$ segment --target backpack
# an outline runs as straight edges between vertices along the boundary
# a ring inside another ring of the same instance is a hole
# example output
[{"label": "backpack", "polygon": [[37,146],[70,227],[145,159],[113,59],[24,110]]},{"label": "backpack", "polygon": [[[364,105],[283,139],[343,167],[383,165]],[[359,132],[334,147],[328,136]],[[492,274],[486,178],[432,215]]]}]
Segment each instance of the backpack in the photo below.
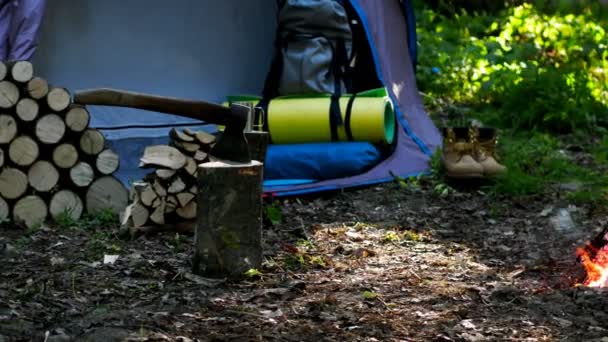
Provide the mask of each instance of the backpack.
[{"label": "backpack", "polygon": [[331,94],[330,120],[332,127],[332,136],[337,136],[337,125],[343,124],[338,101],[341,95],[350,91],[350,68],[353,45],[352,33],[347,12],[340,0],[278,0],[277,20],[278,24],[275,41],[275,54],[264,85],[263,98],[258,106],[265,109],[271,98],[287,95]]}]

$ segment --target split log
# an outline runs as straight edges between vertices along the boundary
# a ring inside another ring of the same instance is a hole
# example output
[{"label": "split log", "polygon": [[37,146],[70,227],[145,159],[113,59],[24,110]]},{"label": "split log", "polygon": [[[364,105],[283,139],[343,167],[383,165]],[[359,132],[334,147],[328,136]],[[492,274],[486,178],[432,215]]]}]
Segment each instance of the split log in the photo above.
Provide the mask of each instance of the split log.
[{"label": "split log", "polygon": [[73,184],[79,187],[85,187],[90,186],[93,181],[95,177],[94,169],[87,162],[80,161],[74,166],[70,170],[70,178]]},{"label": "split log", "polygon": [[140,161],[140,167],[144,168],[149,167],[158,167],[176,170],[183,168],[186,163],[186,156],[174,147],[163,145],[155,145],[153,146],[149,146],[145,148],[144,153]]},{"label": "split log", "polygon": [[0,81],[4,80],[6,77],[8,73],[8,69],[5,63],[1,61],[0,62]]},{"label": "split log", "polygon": [[209,155],[205,152],[201,150],[197,150],[199,151],[196,151],[193,157],[196,162],[198,163],[202,163],[206,161],[208,156]]},{"label": "split log", "polygon": [[156,224],[164,224],[165,222],[165,202],[161,200],[158,206],[154,208],[154,209],[152,213],[149,218],[151,222],[155,223]]},{"label": "split log", "polygon": [[25,173],[18,169],[9,167],[4,167],[0,173],[0,197],[7,199],[16,199],[20,197],[25,194],[28,188],[28,179]]},{"label": "split log", "polygon": [[105,138],[101,132],[95,129],[87,129],[82,135],[79,142],[79,147],[85,154],[90,155],[96,155],[100,153],[105,147]]},{"label": "split log", "polygon": [[176,197],[172,195],[170,195],[166,197],[165,204],[165,213],[173,213],[177,209],[179,205]]},{"label": "split log", "polygon": [[39,104],[33,99],[28,97],[20,99],[16,106],[16,114],[18,118],[22,121],[26,122],[30,122],[34,120],[38,117],[39,111]]},{"label": "split log", "polygon": [[156,177],[157,177],[164,180],[168,179],[172,177],[176,174],[176,170],[166,169],[158,169],[155,171]]},{"label": "split log", "polygon": [[0,148],[0,170],[4,165],[4,150]]},{"label": "split log", "polygon": [[31,195],[22,198],[16,202],[13,208],[13,222],[24,226],[31,229],[38,227],[44,222],[48,214],[48,208],[45,202],[37,195]]},{"label": "split log", "polygon": [[75,192],[65,189],[63,189],[54,194],[51,199],[49,205],[49,209],[51,217],[56,220],[65,215],[73,220],[77,220],[81,218],[83,211],[83,203],[81,198]]},{"label": "split log", "polygon": [[148,209],[140,203],[135,202],[126,206],[122,215],[121,224],[123,226],[128,226],[131,228],[137,228],[145,225],[148,221],[150,215]]},{"label": "split log", "polygon": [[174,128],[172,128],[169,133],[170,138],[174,140],[174,141],[189,142],[194,142],[195,138],[192,136],[184,133]]},{"label": "split log", "polygon": [[49,108],[56,112],[61,112],[67,109],[71,103],[71,94],[67,89],[58,87],[53,87],[48,93],[46,99],[47,104]]},{"label": "split log", "polygon": [[184,168],[185,171],[191,176],[195,177],[197,170],[197,164],[193,158],[191,157],[187,157],[187,162]]},{"label": "split log", "polygon": [[195,132],[195,137],[198,142],[203,145],[210,145],[216,142],[216,136],[206,132],[202,131],[199,131]]},{"label": "split log", "polygon": [[112,176],[103,176],[93,182],[87,191],[85,199],[87,212],[91,214],[95,214],[107,209],[111,210],[114,214],[118,215],[127,208],[129,195],[127,190],[122,183]]},{"label": "split log", "polygon": [[59,182],[59,173],[52,163],[43,160],[39,160],[32,165],[28,171],[28,181],[31,187],[37,191],[42,192],[47,192],[51,190],[56,187]]},{"label": "split log", "polygon": [[196,197],[194,194],[187,192],[182,192],[184,193],[177,194],[176,197],[180,206],[181,207],[185,207],[191,202],[193,202]]},{"label": "split log", "polygon": [[192,219],[196,218],[197,214],[197,203],[196,201],[192,201],[189,203],[184,207],[180,207],[176,209],[176,214],[180,217],[184,219]]},{"label": "split log", "polygon": [[16,138],[10,143],[8,152],[10,160],[17,165],[22,166],[29,166],[37,160],[39,156],[39,147],[35,140],[28,136],[24,135]]},{"label": "split log", "polygon": [[35,126],[35,134],[39,141],[45,144],[55,144],[59,142],[64,136],[66,127],[64,122],[62,118],[55,114],[47,114],[38,119]]},{"label": "split log", "polygon": [[32,98],[36,100],[40,100],[47,96],[49,92],[49,87],[48,83],[45,79],[38,77],[34,77],[27,83],[26,90],[27,94]]},{"label": "split log", "polygon": [[163,197],[167,196],[167,191],[165,187],[157,180],[155,180],[153,184],[153,188],[156,193],[159,197]]},{"label": "split log", "polygon": [[11,108],[15,106],[19,100],[20,95],[18,87],[10,81],[0,81],[0,108],[6,109]]},{"label": "split log", "polygon": [[10,208],[7,202],[1,197],[0,198],[0,222],[2,222],[6,221],[10,219]]},{"label": "split log", "polygon": [[154,204],[153,203],[158,197],[151,184],[147,183],[144,184],[146,185],[140,186],[135,188],[140,202],[144,205],[150,207]]},{"label": "split log", "polygon": [[184,182],[181,177],[175,177],[172,181],[167,189],[167,192],[171,194],[176,194],[181,192],[185,190],[186,186]]},{"label": "split log", "polygon": [[114,173],[119,167],[119,157],[114,151],[110,149],[106,149],[99,153],[96,159],[96,167],[99,172],[103,175],[110,175]]},{"label": "split log", "polygon": [[201,147],[198,143],[182,142],[178,141],[173,141],[173,145],[179,149],[187,154],[193,155],[196,151],[197,151],[202,148]]},{"label": "split log", "polygon": [[59,145],[54,148],[52,157],[54,164],[58,167],[62,169],[67,169],[71,168],[77,164],[79,155],[75,146],[69,143],[65,143]]},{"label": "split log", "polygon": [[9,74],[11,79],[19,83],[27,83],[33,78],[34,74],[34,69],[33,65],[30,61],[23,60],[19,61],[10,62],[8,66],[10,70]]},{"label": "split log", "polygon": [[201,192],[197,199],[198,210],[195,237],[195,251],[193,259],[193,273],[214,277],[239,277],[246,271],[252,268],[260,268],[262,261],[262,198],[263,164],[257,161],[253,161],[249,163],[231,163],[218,161],[200,164],[198,171],[198,182]]},{"label": "split log", "polygon": [[89,127],[90,119],[90,115],[85,106],[73,104],[70,108],[66,114],[65,119],[66,126],[73,132],[82,132]]},{"label": "split log", "polygon": [[5,114],[0,114],[0,144],[6,144],[11,142],[15,137],[17,135],[18,127],[17,123],[13,116]]}]

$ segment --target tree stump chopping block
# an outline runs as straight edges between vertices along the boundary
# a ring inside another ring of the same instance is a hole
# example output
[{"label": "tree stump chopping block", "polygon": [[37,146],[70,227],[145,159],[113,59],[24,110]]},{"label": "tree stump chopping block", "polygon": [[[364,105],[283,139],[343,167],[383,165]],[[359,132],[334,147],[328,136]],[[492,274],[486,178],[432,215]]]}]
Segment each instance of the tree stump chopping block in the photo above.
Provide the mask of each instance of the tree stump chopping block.
[{"label": "tree stump chopping block", "polygon": [[262,263],[262,220],[263,164],[257,160],[249,163],[235,163],[224,161],[215,161],[200,164],[198,170],[198,178],[197,213],[195,233],[195,248],[193,260],[193,272],[199,274],[210,277],[238,278],[246,271],[253,268],[260,268]]}]

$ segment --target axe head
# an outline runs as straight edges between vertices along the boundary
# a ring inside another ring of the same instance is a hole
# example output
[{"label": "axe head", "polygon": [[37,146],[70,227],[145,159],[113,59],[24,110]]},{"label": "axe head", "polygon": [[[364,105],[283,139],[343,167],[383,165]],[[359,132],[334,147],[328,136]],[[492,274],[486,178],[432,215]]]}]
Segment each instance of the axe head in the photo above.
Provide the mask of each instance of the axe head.
[{"label": "axe head", "polygon": [[210,154],[217,158],[236,162],[245,163],[251,162],[251,156],[247,140],[245,136],[244,132],[248,119],[251,108],[247,106],[239,104],[232,104],[230,107],[230,114],[224,130],[219,136],[217,141],[213,148],[211,149]]}]

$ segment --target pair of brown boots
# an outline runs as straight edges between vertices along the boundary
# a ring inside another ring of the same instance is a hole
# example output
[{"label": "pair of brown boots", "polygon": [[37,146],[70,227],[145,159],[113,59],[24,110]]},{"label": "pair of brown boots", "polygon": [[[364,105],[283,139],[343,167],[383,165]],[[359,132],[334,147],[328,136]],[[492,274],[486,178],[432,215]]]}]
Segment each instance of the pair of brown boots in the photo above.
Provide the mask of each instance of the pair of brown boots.
[{"label": "pair of brown boots", "polygon": [[496,151],[497,137],[496,130],[491,128],[465,127],[456,127],[452,128],[443,128],[444,143],[443,144],[443,163],[449,177],[458,178],[480,178],[490,176],[495,176],[506,172],[506,167],[497,162]]}]

